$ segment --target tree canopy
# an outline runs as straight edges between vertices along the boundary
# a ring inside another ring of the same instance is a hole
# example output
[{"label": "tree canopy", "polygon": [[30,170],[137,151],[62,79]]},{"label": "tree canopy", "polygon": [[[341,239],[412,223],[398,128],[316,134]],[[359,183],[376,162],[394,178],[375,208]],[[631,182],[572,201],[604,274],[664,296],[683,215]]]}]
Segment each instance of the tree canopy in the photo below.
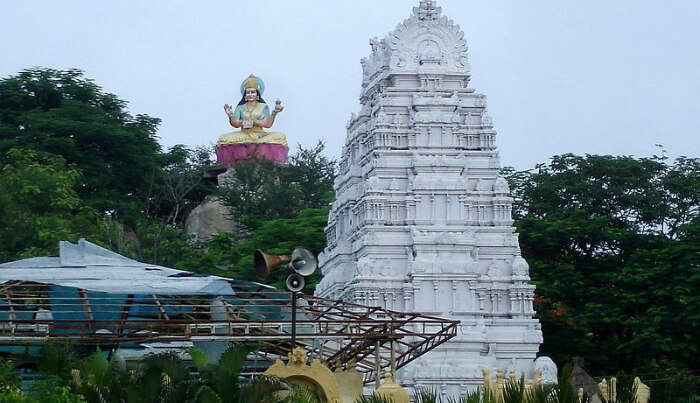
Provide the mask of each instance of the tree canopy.
[{"label": "tree canopy", "polygon": [[140,114],[133,116],[126,111],[127,103],[113,94],[104,93],[101,88],[77,69],[63,70],[33,68],[0,81],[0,164],[6,176],[0,180],[4,202],[0,209],[2,223],[0,255],[3,261],[54,253],[59,240],[75,240],[82,235],[139,259],[157,258],[162,249],[174,250],[173,243],[188,251],[187,236],[180,229],[186,215],[213,190],[202,182],[202,174],[211,164],[211,150],[201,147],[193,150],[181,145],[172,146],[167,152],[162,151],[156,135],[159,119]]},{"label": "tree canopy", "polygon": [[271,161],[261,161],[254,159],[231,166],[231,179],[221,184],[218,194],[221,199],[231,210],[233,217],[247,228],[252,229],[258,228],[264,220],[287,218],[293,218],[303,210],[308,208],[317,209],[327,206],[333,199],[333,182],[336,172],[336,163],[323,155],[325,145],[320,141],[316,146],[308,149],[300,146],[290,157],[287,165],[281,165]]},{"label": "tree canopy", "polygon": [[694,368],[700,334],[700,298],[696,295],[700,284],[700,220],[697,215],[700,204],[700,160],[682,157],[670,165],[664,157],[641,158],[567,154],[553,157],[550,163],[526,172],[507,171],[515,196],[514,217],[519,232],[523,256],[529,261],[533,280],[537,286],[536,310],[543,325],[544,341],[541,351],[562,363],[577,355],[585,357],[592,371],[645,370],[653,371],[663,368]]},{"label": "tree canopy", "polygon": [[11,149],[3,155],[6,162],[2,167],[0,173],[0,261],[42,255],[49,255],[57,252],[59,240],[76,241],[79,237],[94,235],[97,221],[97,216],[93,209],[85,205],[78,195],[77,190],[81,175],[80,171],[66,164],[62,158],[51,154],[30,150]]},{"label": "tree canopy", "polygon": [[36,68],[23,71],[16,75],[0,81],[0,158],[7,163],[7,152],[13,148],[37,150],[57,155],[80,169],[82,174],[77,191],[86,204],[101,213],[109,212],[129,221],[137,218],[148,191],[149,182],[159,164],[158,160],[161,149],[156,137],[156,130],[161,120],[144,115],[131,116],[126,109],[127,103],[113,94],[105,93],[91,80],[85,78],[80,70],[60,70]]}]

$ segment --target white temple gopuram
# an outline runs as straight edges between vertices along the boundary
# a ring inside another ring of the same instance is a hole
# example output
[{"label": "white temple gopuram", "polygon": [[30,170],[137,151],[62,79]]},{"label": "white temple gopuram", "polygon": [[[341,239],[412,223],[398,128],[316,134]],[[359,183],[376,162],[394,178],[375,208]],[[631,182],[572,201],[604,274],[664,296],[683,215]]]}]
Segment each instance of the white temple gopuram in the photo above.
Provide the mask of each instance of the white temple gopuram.
[{"label": "white temple gopuram", "polygon": [[324,276],[315,293],[320,296],[461,320],[458,336],[397,373],[397,380],[406,387],[430,387],[453,397],[483,383],[482,369],[515,371],[518,377],[532,378],[542,336],[538,320],[533,318],[533,285],[529,285],[528,263],[522,258],[511,215],[511,200],[507,183],[499,174],[500,165],[492,120],[487,113],[486,97],[468,86],[471,78],[464,35],[457,24],[441,14],[434,1],[422,0],[411,16],[383,39],[370,39],[372,54],[361,61],[363,72],[360,113],[350,117],[335,188],[336,194],[326,231],[328,246],[319,257]]}]

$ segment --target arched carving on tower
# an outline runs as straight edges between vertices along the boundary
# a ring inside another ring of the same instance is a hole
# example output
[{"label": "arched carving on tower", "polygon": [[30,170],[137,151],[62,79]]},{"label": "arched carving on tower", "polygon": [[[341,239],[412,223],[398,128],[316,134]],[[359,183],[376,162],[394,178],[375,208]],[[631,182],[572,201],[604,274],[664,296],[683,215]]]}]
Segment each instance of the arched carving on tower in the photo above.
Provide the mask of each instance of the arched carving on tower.
[{"label": "arched carving on tower", "polygon": [[434,20],[420,20],[414,15],[397,26],[395,30],[387,36],[391,57],[390,67],[394,69],[407,70],[414,70],[421,65],[425,42],[433,42],[438,45],[443,59],[441,64],[459,73],[468,73],[470,69],[468,61],[468,49],[464,34],[458,25],[454,24],[452,20],[444,17]]},{"label": "arched carving on tower", "polygon": [[372,51],[369,57],[363,58],[361,62],[363,70],[363,86],[365,91],[369,91],[373,87],[384,77],[392,73],[415,72],[420,69],[432,66],[439,66],[441,70],[451,71],[457,74],[468,75],[470,71],[467,43],[459,26],[445,16],[441,16],[440,8],[429,2],[424,2],[414,10],[414,14],[403,22],[383,39],[371,38],[370,43]]}]

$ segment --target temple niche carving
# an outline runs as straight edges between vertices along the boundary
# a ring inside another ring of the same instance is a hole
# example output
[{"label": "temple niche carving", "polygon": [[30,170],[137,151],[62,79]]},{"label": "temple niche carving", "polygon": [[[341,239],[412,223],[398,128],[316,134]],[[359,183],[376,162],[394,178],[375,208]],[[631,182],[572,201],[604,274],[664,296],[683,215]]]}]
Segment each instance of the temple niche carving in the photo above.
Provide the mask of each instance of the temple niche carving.
[{"label": "temple niche carving", "polygon": [[493,122],[487,111],[486,97],[469,86],[471,75],[464,33],[432,1],[422,0],[411,16],[383,39],[370,39],[371,54],[362,60],[361,111],[351,114],[335,184],[336,199],[331,208],[326,231],[328,246],[319,257],[324,277],[316,290],[317,295],[402,311],[413,311],[462,321],[458,336],[397,373],[397,382],[409,387],[430,387],[453,397],[483,383],[482,368],[512,370],[530,380],[534,375],[534,361],[543,337],[533,309],[534,286],[529,284],[529,264],[522,258],[511,216],[512,202],[506,180],[499,175],[500,165]]}]

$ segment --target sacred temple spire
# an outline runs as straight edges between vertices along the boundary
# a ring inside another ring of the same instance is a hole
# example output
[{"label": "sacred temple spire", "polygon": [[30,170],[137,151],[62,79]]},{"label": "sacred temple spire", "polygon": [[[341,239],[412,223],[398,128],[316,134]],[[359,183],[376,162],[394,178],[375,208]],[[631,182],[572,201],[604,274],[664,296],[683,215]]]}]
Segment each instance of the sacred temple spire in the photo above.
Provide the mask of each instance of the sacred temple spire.
[{"label": "sacred temple spire", "polygon": [[439,389],[441,394],[456,397],[483,382],[482,368],[512,368],[519,374],[530,378],[536,369],[534,361],[542,339],[541,326],[533,314],[534,285],[529,284],[529,268],[519,248],[507,182],[501,175],[492,119],[486,114],[486,96],[467,86],[471,77],[464,31],[444,14],[435,0],[414,0],[413,14],[382,39],[371,39],[372,54],[362,60],[363,76],[360,113],[351,115],[334,188],[336,192],[326,226],[327,246],[318,258],[324,276],[314,291],[318,296],[384,307],[395,311],[428,313],[460,322],[460,334],[399,373],[396,383]]},{"label": "sacred temple spire", "polygon": [[419,6],[414,8],[413,12],[416,17],[420,20],[437,20],[441,13],[441,7],[436,7],[436,0],[421,0]]}]

